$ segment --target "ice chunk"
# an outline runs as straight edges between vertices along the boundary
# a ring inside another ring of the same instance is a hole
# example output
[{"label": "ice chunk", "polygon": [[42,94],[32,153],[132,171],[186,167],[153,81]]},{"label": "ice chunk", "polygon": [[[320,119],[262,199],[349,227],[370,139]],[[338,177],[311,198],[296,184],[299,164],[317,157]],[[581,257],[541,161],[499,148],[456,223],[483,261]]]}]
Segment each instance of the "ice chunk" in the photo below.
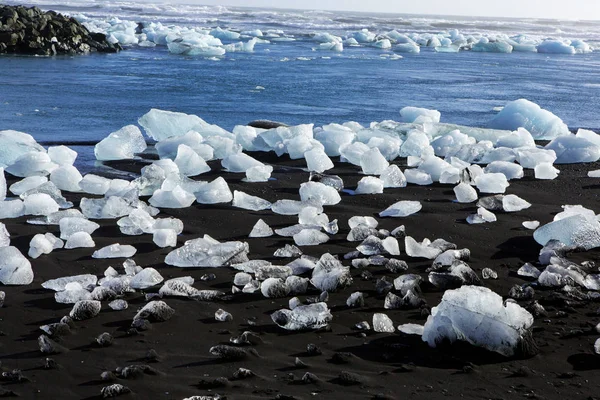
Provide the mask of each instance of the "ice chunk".
[{"label": "ice chunk", "polygon": [[100,313],[101,309],[101,302],[96,300],[80,300],[75,304],[70,312],[69,316],[74,320],[79,321],[88,319],[92,318],[96,316]]},{"label": "ice chunk", "polygon": [[83,274],[85,275],[68,276],[46,281],[42,283],[42,287],[49,290],[53,290],[57,292],[65,290],[67,285],[74,282],[78,283],[81,287],[85,288],[95,286],[98,280],[96,276],[91,274]]},{"label": "ice chunk", "polygon": [[25,153],[34,152],[43,152],[45,151],[43,147],[39,145],[31,135],[25,133],[12,130],[0,131],[0,167],[6,168],[7,166],[11,165],[20,157]]},{"label": "ice chunk", "polygon": [[421,171],[417,169],[406,169],[404,172],[407,182],[419,185],[429,185],[433,183],[431,175],[425,172]]},{"label": "ice chunk", "polygon": [[18,177],[41,176],[46,176],[59,166],[52,162],[47,153],[35,151],[33,152],[25,153],[19,157],[11,164],[5,168],[7,172]]},{"label": "ice chunk", "polygon": [[551,164],[549,163],[540,163],[535,166],[534,171],[536,179],[551,180],[555,179],[560,171]]},{"label": "ice chunk", "polygon": [[480,192],[485,193],[504,193],[509,184],[505,175],[501,173],[486,173],[475,178],[475,183]]},{"label": "ice chunk", "polygon": [[375,147],[364,152],[360,157],[360,165],[364,174],[371,175],[380,175],[388,168],[389,164],[388,162],[377,147]]},{"label": "ice chunk", "polygon": [[235,190],[233,198],[232,206],[254,211],[266,210],[271,208],[271,203],[268,201],[259,197],[253,196],[240,191]]},{"label": "ice chunk", "polygon": [[172,190],[166,190],[160,189],[156,191],[148,201],[153,207],[168,208],[188,208],[196,199],[196,197],[182,188],[178,185]]},{"label": "ice chunk", "polygon": [[525,263],[517,272],[519,276],[530,277],[536,279],[540,276],[541,272],[535,267],[529,263]]},{"label": "ice chunk", "polygon": [[275,312],[271,315],[272,320],[279,326],[287,330],[296,330],[319,329],[327,326],[333,317],[326,303],[322,302],[306,305],[296,307],[292,310],[282,309]]},{"label": "ice chunk", "polygon": [[319,148],[314,148],[305,152],[304,155],[307,165],[309,171],[313,171],[319,173],[321,173],[334,167],[334,164],[324,151],[323,149]]},{"label": "ice chunk", "polygon": [[509,102],[496,117],[490,122],[490,127],[496,129],[502,129],[514,131],[521,127],[530,132],[533,138],[537,140],[549,140],[556,137],[570,134],[567,126],[560,118],[548,111],[541,108],[536,104],[524,99]]},{"label": "ice chunk", "polygon": [[45,235],[41,234],[36,234],[30,242],[30,247],[28,253],[29,257],[33,258],[37,258],[43,254],[47,254],[51,253],[54,248],[54,242],[49,240]]},{"label": "ice chunk", "polygon": [[600,178],[600,170],[594,170],[592,171],[588,171],[588,172],[587,176],[591,178]]},{"label": "ice chunk", "polygon": [[384,182],[380,179],[372,176],[368,176],[361,179],[358,183],[357,188],[354,193],[357,194],[379,194],[383,193],[384,186]]},{"label": "ice chunk", "polygon": [[489,222],[493,222],[497,221],[497,216],[483,207],[479,207],[476,214],[469,215],[466,219],[469,224],[477,224]]},{"label": "ice chunk", "polygon": [[454,192],[459,203],[471,203],[477,200],[478,196],[476,190],[472,186],[462,182],[454,188]]},{"label": "ice chunk", "polygon": [[84,247],[88,248],[92,248],[96,246],[90,234],[86,232],[80,231],[69,235],[67,241],[65,245],[65,249],[83,248]]},{"label": "ice chunk", "polygon": [[10,192],[18,196],[47,182],[48,182],[48,178],[44,176],[32,176],[23,179],[15,183],[10,186]]},{"label": "ice chunk", "polygon": [[436,246],[431,246],[431,242],[426,238],[420,243],[410,236],[405,236],[405,246],[406,252],[410,257],[421,258],[434,259],[444,251]]},{"label": "ice chunk", "polygon": [[59,206],[50,195],[43,193],[37,193],[27,196],[24,201],[25,214],[30,215],[48,215],[55,212],[59,211]]},{"label": "ice chunk", "polygon": [[162,140],[154,145],[161,159],[169,158],[174,160],[176,158],[179,147],[179,145],[183,144],[189,147],[206,161],[213,159],[214,151],[210,145],[203,143],[204,139],[200,133],[192,130],[181,136],[177,136]]},{"label": "ice chunk", "polygon": [[159,142],[170,137],[177,136],[183,136],[191,130],[200,132],[209,125],[198,116],[175,112],[165,111],[156,109],[152,109],[137,121],[144,129],[147,135],[153,139]]},{"label": "ice chunk", "polygon": [[304,229],[293,236],[295,244],[299,246],[309,246],[318,245],[329,241],[329,236],[321,232],[317,229]]},{"label": "ice chunk", "polygon": [[446,291],[439,305],[433,308],[424,327],[423,340],[433,347],[446,340],[453,342],[457,340],[462,340],[509,357],[515,355],[533,323],[533,316],[519,305],[511,302],[504,303],[502,297],[485,287],[473,286],[464,286],[458,289]]},{"label": "ice chunk", "polygon": [[523,167],[517,164],[511,162],[503,161],[494,161],[490,163],[484,170],[486,174],[493,173],[501,173],[505,175],[508,180],[516,179],[520,179],[524,176]]},{"label": "ice chunk", "polygon": [[48,195],[62,208],[69,208],[73,206],[73,203],[66,200],[62,195],[61,191],[57,188],[55,184],[51,182],[47,182],[21,194],[20,198],[24,200],[29,196],[34,194],[43,193]]},{"label": "ice chunk", "polygon": [[400,201],[390,206],[385,210],[379,213],[379,217],[405,217],[416,213],[421,210],[422,206],[420,202],[416,201]]},{"label": "ice chunk", "polygon": [[130,245],[120,245],[119,242],[111,245],[104,247],[94,252],[92,255],[93,258],[129,258],[134,256],[138,249]]},{"label": "ice chunk", "polygon": [[317,288],[322,291],[332,292],[351,285],[353,281],[350,272],[349,267],[343,266],[340,261],[327,252],[326,254],[322,255],[312,272],[311,283]]},{"label": "ice chunk", "polygon": [[165,280],[160,273],[153,268],[147,267],[133,276],[130,281],[129,284],[132,289],[138,289],[142,290],[157,285]]},{"label": "ice chunk", "polygon": [[187,242],[181,247],[170,252],[165,259],[165,264],[181,267],[218,267],[247,261],[247,256],[249,249],[248,243],[234,241],[221,243],[205,238],[199,238]]},{"label": "ice chunk", "polygon": [[54,146],[49,147],[47,152],[52,162],[60,166],[73,165],[77,157],[77,152],[64,145]]},{"label": "ice chunk", "polygon": [[552,150],[556,153],[557,158],[555,162],[557,164],[564,164],[579,163],[594,162],[600,160],[600,145],[599,145],[579,136],[568,134],[570,135],[554,138],[549,144],[545,146],[545,149]]},{"label": "ice chunk", "polygon": [[545,163],[554,163],[557,157],[555,151],[550,149],[530,148],[522,148],[517,150],[517,160],[523,168],[527,168],[531,169],[535,168],[538,164]]},{"label": "ice chunk", "polygon": [[162,248],[169,247],[177,247],[177,234],[175,230],[171,229],[155,229],[153,233],[153,241],[157,246]]},{"label": "ice chunk", "polygon": [[224,178],[218,177],[213,181],[201,186],[199,190],[193,193],[196,197],[197,202],[201,204],[208,204],[227,203],[233,200],[233,195],[227,183]]},{"label": "ice chunk", "polygon": [[374,313],[373,318],[373,329],[375,332],[386,333],[394,333],[395,331],[394,325],[392,321],[386,314],[380,313]]},{"label": "ice chunk", "polygon": [[359,226],[366,226],[370,228],[375,228],[378,226],[378,222],[375,218],[368,216],[352,216],[348,221],[349,226],[352,230],[353,229]]},{"label": "ice chunk", "polygon": [[251,167],[246,170],[246,177],[244,180],[247,182],[267,182],[270,178],[273,171],[273,167],[269,165],[262,165],[256,166]]},{"label": "ice chunk", "polygon": [[65,165],[53,170],[50,176],[50,180],[54,183],[59,190],[64,190],[72,192],[79,192],[81,189],[79,184],[82,179],[82,176],[79,172],[74,166],[70,165]]},{"label": "ice chunk", "polygon": [[598,247],[600,247],[600,223],[594,218],[589,217],[580,214],[576,214],[550,223],[542,226],[535,231],[533,236],[536,241],[543,246],[552,240],[556,240],[567,246],[573,246],[585,248],[587,250]]},{"label": "ice chunk", "polygon": [[507,195],[503,197],[502,202],[503,210],[506,212],[516,212],[531,207],[530,203],[515,195]]},{"label": "ice chunk", "polygon": [[235,153],[237,154],[232,154],[222,160],[221,164],[226,171],[236,173],[245,173],[249,169],[253,167],[259,167],[264,166],[264,164],[250,156],[244,153]]},{"label": "ice chunk", "polygon": [[531,134],[526,129],[522,128],[518,128],[518,129],[505,136],[500,137],[495,143],[495,147],[499,148],[504,147],[513,149],[522,147],[526,148],[531,147],[535,147],[535,142]]},{"label": "ice chunk", "polygon": [[408,324],[399,325],[397,330],[405,334],[416,335],[422,336],[424,331],[424,326],[422,325],[411,323],[406,323]]},{"label": "ice chunk", "polygon": [[333,205],[338,204],[341,200],[339,193],[334,188],[319,182],[305,182],[300,185],[300,189],[299,191],[302,202],[314,202],[321,205]]},{"label": "ice chunk", "polygon": [[538,44],[537,49],[538,53],[562,54],[576,54],[576,49],[572,46],[560,40],[546,39],[542,43]]},{"label": "ice chunk", "polygon": [[87,193],[93,194],[102,195],[106,194],[109,189],[111,184],[111,180],[97,175],[91,174],[86,174],[83,178],[79,183],[81,190]]},{"label": "ice chunk", "polygon": [[59,220],[59,224],[61,233],[60,236],[61,239],[68,239],[73,234],[77,232],[85,232],[91,234],[101,226],[93,221],[86,220],[88,219],[77,217],[66,217]]},{"label": "ice chunk", "polygon": [[190,147],[184,144],[180,144],[178,147],[177,155],[174,161],[177,165],[182,175],[189,176],[196,176],[211,170],[204,159]]},{"label": "ice chunk", "polygon": [[16,247],[10,246],[0,247],[0,282],[5,285],[27,285],[32,283],[34,275],[30,263]]},{"label": "ice chunk", "polygon": [[540,224],[540,222],[536,220],[534,221],[525,221],[521,224],[527,229],[534,230],[538,228]]},{"label": "ice chunk", "polygon": [[17,218],[25,214],[25,208],[24,204],[22,200],[17,199],[15,200],[9,200],[0,202],[0,219],[13,218]]},{"label": "ice chunk", "polygon": [[261,219],[259,219],[253,228],[249,235],[250,238],[263,237],[269,237],[273,235],[273,231],[266,222],[265,222]]},{"label": "ice chunk", "polygon": [[380,178],[383,182],[385,188],[391,188],[406,187],[407,183],[406,177],[402,172],[398,166],[393,164],[389,166],[381,173]]},{"label": "ice chunk", "polygon": [[400,110],[401,121],[407,123],[416,123],[420,124],[428,122],[435,123],[439,123],[440,121],[441,113],[436,110],[431,110],[423,108],[412,107],[408,106],[410,107],[405,107]]},{"label": "ice chunk", "polygon": [[96,145],[94,149],[94,153],[97,159],[101,161],[131,159],[135,156],[135,154],[143,152],[147,146],[140,129],[134,125],[128,125],[110,134]]}]

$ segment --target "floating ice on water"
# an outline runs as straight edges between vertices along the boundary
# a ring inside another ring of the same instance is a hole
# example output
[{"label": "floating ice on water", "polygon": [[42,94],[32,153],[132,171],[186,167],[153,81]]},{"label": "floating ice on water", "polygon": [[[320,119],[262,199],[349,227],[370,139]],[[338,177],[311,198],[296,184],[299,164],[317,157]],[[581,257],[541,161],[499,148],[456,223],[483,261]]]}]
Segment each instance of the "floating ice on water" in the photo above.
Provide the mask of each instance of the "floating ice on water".
[{"label": "floating ice on water", "polygon": [[538,179],[551,180],[555,179],[560,171],[551,164],[549,163],[539,163],[534,167],[535,178]]},{"label": "floating ice on water", "polygon": [[249,167],[246,171],[246,175],[245,182],[267,182],[271,176],[273,171],[273,167],[269,165],[262,165],[258,166]]},{"label": "floating ice on water", "polygon": [[490,127],[496,129],[502,129],[514,131],[521,127],[530,132],[533,138],[537,140],[549,140],[556,137],[570,134],[567,126],[560,118],[548,111],[541,108],[536,104],[524,99],[520,99],[508,103],[497,116],[496,115],[490,123]]},{"label": "floating ice on water", "polygon": [[35,151],[23,154],[19,157],[11,164],[5,168],[6,172],[19,177],[40,176],[46,176],[59,166],[52,162],[48,154],[44,152]]},{"label": "floating ice on water", "polygon": [[81,189],[79,184],[82,179],[82,176],[75,166],[69,165],[58,167],[58,168],[52,171],[50,175],[50,179],[56,186],[60,190],[64,190],[72,192],[79,192]]},{"label": "floating ice on water", "polygon": [[453,189],[454,192],[459,203],[471,203],[477,200],[478,196],[476,190],[472,186],[462,182]]},{"label": "floating ice on water", "polygon": [[340,261],[327,252],[326,254],[322,255],[312,272],[311,283],[317,288],[322,291],[333,292],[337,290],[351,285],[353,280],[351,276],[349,267],[343,266]]},{"label": "floating ice on water", "polygon": [[318,182],[306,182],[301,184],[299,192],[301,201],[306,202],[314,202],[321,205],[333,205],[338,204],[341,200],[339,193],[334,188]]},{"label": "floating ice on water", "polygon": [[388,162],[377,147],[375,147],[364,152],[360,157],[360,165],[364,174],[371,175],[380,175],[388,168],[389,164]]},{"label": "floating ice on water", "polygon": [[52,162],[60,166],[73,165],[77,157],[77,152],[64,145],[60,145],[58,146],[50,146],[47,152]]},{"label": "floating ice on water", "polygon": [[379,213],[379,217],[405,217],[416,213],[422,209],[421,203],[417,201],[400,201],[390,206],[385,210]]},{"label": "floating ice on water", "polygon": [[412,107],[408,106],[410,107],[405,107],[400,110],[401,121],[407,123],[417,123],[421,124],[426,122],[439,123],[440,121],[441,113],[436,110],[431,110],[423,108]]},{"label": "floating ice on water", "polygon": [[17,248],[12,246],[8,246],[4,247],[0,247],[0,282],[5,285],[27,285],[32,283],[34,275],[31,267],[31,263],[27,260]]},{"label": "floating ice on water", "polygon": [[148,201],[152,206],[162,208],[188,208],[196,199],[196,197],[182,188],[178,185],[172,190],[164,190],[160,189],[156,191]]},{"label": "floating ice on water", "polygon": [[104,247],[94,252],[92,255],[93,258],[129,258],[134,256],[138,249],[130,245],[120,245],[119,242],[111,245]]},{"label": "floating ice on water", "polygon": [[97,159],[102,161],[115,160],[132,159],[135,155],[135,154],[143,152],[147,146],[140,129],[134,125],[128,125],[114,132],[113,132],[97,144],[94,149],[94,153]]},{"label": "floating ice on water", "polygon": [[153,236],[153,241],[157,246],[162,248],[169,247],[177,247],[177,234],[175,230],[171,229],[154,229]]},{"label": "floating ice on water", "polygon": [[147,135],[153,139],[160,142],[165,139],[175,136],[183,136],[191,130],[200,131],[208,125],[205,121],[195,115],[190,115],[182,113],[160,110],[156,109],[152,109],[137,121],[144,129]]},{"label": "floating ice on water", "polygon": [[385,188],[391,188],[406,187],[407,181],[405,176],[397,165],[390,165],[381,173],[380,178],[383,182]]},{"label": "floating ice on water", "polygon": [[329,241],[329,236],[323,233],[316,229],[304,229],[293,236],[295,244],[299,246],[309,246],[318,245]]},{"label": "floating ice on water", "polygon": [[47,182],[48,178],[44,176],[32,176],[23,179],[15,183],[10,186],[10,192],[18,196]]},{"label": "floating ice on water", "polygon": [[486,173],[475,178],[475,183],[480,192],[485,193],[504,193],[509,184],[505,175],[501,173]]},{"label": "floating ice on water", "polygon": [[153,268],[147,267],[133,276],[129,282],[130,287],[133,289],[138,289],[143,290],[161,283],[164,279],[160,273]]},{"label": "floating ice on water", "polygon": [[411,183],[419,185],[429,185],[433,183],[431,175],[425,172],[421,171],[417,169],[405,169],[404,174],[408,183]]},{"label": "floating ice on water", "polygon": [[503,53],[512,53],[513,47],[509,43],[502,41],[497,41],[493,42],[489,41],[486,37],[484,37],[470,49],[474,52],[480,52]]},{"label": "floating ice on water", "polygon": [[224,178],[219,177],[214,180],[200,187],[198,191],[194,192],[197,202],[201,204],[208,204],[227,203],[232,201],[233,195],[227,183]]},{"label": "floating ice on water", "polygon": [[61,233],[60,236],[61,239],[68,239],[73,234],[77,232],[85,232],[91,234],[101,226],[93,221],[86,220],[88,219],[77,217],[66,217],[59,220],[59,224]]},{"label": "floating ice on water", "polygon": [[188,241],[181,247],[170,252],[165,259],[165,264],[181,267],[215,267],[226,266],[246,261],[249,248],[248,243],[234,241],[221,243],[217,242],[213,239],[203,238]]},{"label": "floating ice on water", "polygon": [[533,323],[533,316],[518,304],[509,302],[504,303],[502,297],[485,287],[471,286],[464,286],[459,289],[446,291],[439,305],[433,308],[424,327],[423,340],[434,347],[446,340],[451,342],[462,340],[509,357],[514,355],[527,334]]},{"label": "floating ice on water", "polygon": [[65,249],[84,248],[92,248],[96,246],[91,236],[88,232],[79,231],[69,235],[67,241],[65,245]]},{"label": "floating ice on water", "polygon": [[358,183],[357,188],[354,193],[357,194],[379,194],[383,193],[384,186],[384,182],[380,179],[372,176],[368,176],[361,179]]},{"label": "floating ice on water", "polygon": [[386,333],[394,333],[395,329],[392,321],[386,314],[380,313],[375,313],[373,316],[373,329],[375,332]]},{"label": "floating ice on water", "polygon": [[296,330],[319,329],[327,326],[333,317],[326,303],[322,302],[295,307],[293,310],[282,309],[275,312],[271,315],[272,320],[279,326],[287,330]]},{"label": "floating ice on water", "polygon": [[250,156],[244,153],[235,153],[237,154],[232,154],[227,157],[223,159],[221,163],[224,169],[229,172],[239,173],[246,172],[249,168],[256,167],[264,166],[264,164]]},{"label": "floating ice on water", "polygon": [[494,161],[489,163],[484,170],[486,174],[493,173],[500,173],[505,175],[507,180],[520,179],[524,176],[523,167],[517,164],[511,162],[503,161]]},{"label": "floating ice on water", "polygon": [[600,247],[600,223],[594,218],[589,217],[580,214],[576,214],[550,223],[542,226],[535,231],[533,236],[536,241],[543,246],[552,240],[556,240],[567,246],[572,246],[581,247],[587,250],[598,247]]},{"label": "floating ice on water", "polygon": [[319,173],[321,173],[334,167],[334,164],[324,151],[323,149],[319,148],[314,148],[305,152],[304,155],[307,165],[309,171],[313,171]]},{"label": "floating ice on water", "polygon": [[233,198],[232,206],[249,210],[255,211],[266,210],[271,208],[271,202],[268,201],[259,197],[253,196],[243,192],[235,190]]},{"label": "floating ice on water", "polygon": [[48,215],[55,212],[59,211],[59,205],[48,194],[42,193],[37,193],[29,195],[25,198],[24,203],[25,208],[24,213],[28,215]]},{"label": "floating ice on water", "polygon": [[558,137],[552,140],[549,144],[545,146],[545,149],[552,150],[556,153],[557,158],[555,162],[557,164],[564,164],[579,163],[594,162],[600,160],[600,145],[592,142],[580,136],[569,134],[569,135]]},{"label": "floating ice on water", "polygon": [[530,203],[515,195],[507,195],[502,198],[502,204],[504,212],[516,212],[531,207]]}]

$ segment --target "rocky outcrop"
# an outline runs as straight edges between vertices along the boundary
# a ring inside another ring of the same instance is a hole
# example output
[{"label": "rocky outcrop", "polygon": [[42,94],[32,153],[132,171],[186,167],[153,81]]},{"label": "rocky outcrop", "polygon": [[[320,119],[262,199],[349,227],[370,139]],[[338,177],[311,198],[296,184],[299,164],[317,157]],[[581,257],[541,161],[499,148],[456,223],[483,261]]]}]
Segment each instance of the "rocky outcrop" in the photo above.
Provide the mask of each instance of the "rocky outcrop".
[{"label": "rocky outcrop", "polygon": [[26,54],[35,55],[81,54],[97,51],[102,52],[116,52],[122,49],[119,44],[110,44],[103,33],[90,33],[87,28],[73,18],[51,11],[45,12],[36,7],[12,6],[0,5],[0,53]]}]

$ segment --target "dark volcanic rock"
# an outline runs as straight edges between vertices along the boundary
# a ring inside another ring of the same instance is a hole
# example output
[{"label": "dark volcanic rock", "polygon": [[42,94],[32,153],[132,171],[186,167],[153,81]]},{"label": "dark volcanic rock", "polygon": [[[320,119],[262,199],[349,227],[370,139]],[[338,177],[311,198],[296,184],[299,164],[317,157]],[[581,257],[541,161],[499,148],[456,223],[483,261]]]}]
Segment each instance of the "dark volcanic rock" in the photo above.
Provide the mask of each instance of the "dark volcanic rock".
[{"label": "dark volcanic rock", "polygon": [[121,50],[120,44],[112,44],[107,41],[106,35],[99,33],[90,33],[87,28],[73,18],[51,11],[45,12],[36,7],[32,7],[0,5],[0,53],[39,55],[47,56],[61,54],[83,54],[91,52],[104,52],[113,53]]}]

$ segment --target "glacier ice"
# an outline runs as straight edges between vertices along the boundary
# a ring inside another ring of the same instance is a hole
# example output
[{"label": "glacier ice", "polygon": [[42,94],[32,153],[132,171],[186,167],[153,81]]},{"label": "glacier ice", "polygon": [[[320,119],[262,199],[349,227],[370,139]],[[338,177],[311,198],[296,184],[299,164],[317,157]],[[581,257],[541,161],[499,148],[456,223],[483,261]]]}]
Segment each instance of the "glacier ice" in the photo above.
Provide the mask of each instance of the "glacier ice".
[{"label": "glacier ice", "polygon": [[558,175],[560,171],[551,164],[549,163],[540,163],[535,166],[534,170],[535,178],[537,179],[550,180],[555,179]]},{"label": "glacier ice", "polygon": [[236,173],[245,173],[249,169],[253,167],[260,167],[265,165],[263,163],[244,153],[234,153],[222,159],[221,164],[226,171]]},{"label": "glacier ice", "polygon": [[226,266],[246,261],[249,248],[247,243],[234,241],[221,243],[205,238],[200,238],[188,241],[181,247],[170,252],[165,259],[165,264],[181,267],[215,267]]},{"label": "glacier ice", "polygon": [[94,149],[94,153],[97,159],[101,161],[116,160],[130,159],[134,158],[135,154],[143,152],[147,146],[140,129],[134,125],[128,125],[110,134],[96,145]]},{"label": "glacier ice", "polygon": [[30,135],[22,132],[11,130],[2,130],[0,133],[0,167],[6,168],[7,166],[11,165],[24,154],[31,152],[45,152],[44,148],[36,142],[34,138]]},{"label": "glacier ice", "polygon": [[418,169],[410,168],[412,169],[405,169],[404,174],[406,179],[408,183],[411,183],[419,185],[429,185],[433,183],[433,180],[430,174],[427,173]]},{"label": "glacier ice", "polygon": [[243,192],[235,190],[233,197],[232,206],[249,210],[254,211],[267,210],[271,208],[271,202],[256,196],[249,195]]},{"label": "glacier ice", "polygon": [[31,264],[16,247],[10,246],[3,247],[0,247],[0,282],[5,285],[28,285],[32,283],[34,275]]},{"label": "glacier ice", "polygon": [[334,164],[322,148],[314,148],[304,153],[304,157],[306,161],[308,170],[320,173],[333,168]]},{"label": "glacier ice", "polygon": [[48,182],[48,178],[44,176],[32,176],[23,179],[11,185],[9,189],[12,193],[18,196],[47,182]]},{"label": "glacier ice", "polygon": [[59,223],[60,229],[60,239],[68,239],[73,234],[77,232],[85,232],[91,235],[92,233],[100,227],[100,225],[92,221],[79,217],[67,217],[60,219]]},{"label": "glacier ice", "polygon": [[319,329],[327,326],[333,317],[325,301],[313,304],[298,306],[292,310],[282,309],[275,312],[271,315],[272,320],[279,326],[287,330],[298,330]]},{"label": "glacier ice", "polygon": [[380,313],[374,313],[372,321],[373,329],[375,332],[384,333],[394,333],[395,331],[394,325],[392,321],[386,314]]},{"label": "glacier ice", "polygon": [[139,289],[143,290],[161,283],[164,279],[160,273],[153,268],[147,267],[133,276],[129,282],[130,287],[134,289]]},{"label": "glacier ice", "polygon": [[24,206],[25,208],[24,213],[28,215],[48,215],[55,212],[59,211],[59,206],[53,198],[49,195],[45,193],[36,193],[28,196],[24,199]]},{"label": "glacier ice", "polygon": [[227,183],[224,178],[218,176],[218,178],[201,186],[198,191],[194,192],[197,202],[201,204],[208,204],[227,203],[233,201],[233,195]]},{"label": "glacier ice", "polygon": [[551,222],[538,228],[534,233],[533,238],[540,244],[544,246],[552,240],[556,240],[568,246],[572,246],[581,247],[587,250],[598,247],[600,247],[600,223],[594,218],[580,214],[576,214],[565,218]]},{"label": "glacier ice", "polygon": [[485,193],[504,193],[509,185],[507,178],[503,173],[486,173],[475,178],[475,183],[480,192]]},{"label": "glacier ice", "polygon": [[380,175],[388,168],[389,164],[388,162],[377,147],[375,147],[368,150],[364,151],[360,157],[360,165],[364,174],[371,175]]},{"label": "glacier ice", "polygon": [[78,155],[77,152],[64,145],[57,146],[49,146],[47,152],[52,162],[60,166],[73,165]]},{"label": "glacier ice", "polygon": [[380,178],[383,182],[385,188],[393,188],[406,187],[407,183],[406,177],[397,165],[393,164],[389,166],[381,173]]},{"label": "glacier ice", "polygon": [[23,154],[19,157],[11,164],[5,168],[6,172],[19,177],[40,176],[46,176],[59,166],[52,162],[47,153],[36,151]]},{"label": "glacier ice", "polygon": [[246,177],[244,180],[247,182],[267,182],[271,176],[273,171],[273,167],[269,165],[259,165],[248,168],[246,171]]},{"label": "glacier ice", "polygon": [[64,165],[66,166],[61,166],[52,171],[50,175],[50,179],[56,186],[60,190],[64,190],[72,192],[77,192],[81,190],[79,183],[83,178],[79,171],[74,166],[70,165]]},{"label": "glacier ice", "polygon": [[177,243],[177,234],[175,230],[171,229],[153,229],[153,241],[157,246],[162,248],[169,247],[176,247]]},{"label": "glacier ice", "polygon": [[255,225],[253,227],[249,235],[250,238],[263,237],[269,237],[273,235],[273,231],[266,222],[261,219],[259,219]]},{"label": "glacier ice", "polygon": [[37,258],[43,254],[48,254],[54,250],[54,242],[47,237],[43,234],[36,234],[30,242],[30,245],[28,253],[29,257],[33,258]]},{"label": "glacier ice", "polygon": [[333,205],[338,204],[341,200],[339,193],[332,187],[319,182],[305,182],[300,185],[299,193],[302,201],[305,202],[314,202],[321,205]]},{"label": "glacier ice", "polygon": [[311,283],[317,288],[322,291],[332,292],[351,285],[353,280],[350,271],[349,267],[343,266],[340,261],[329,253],[325,253],[321,257],[312,271]]},{"label": "glacier ice", "polygon": [[301,246],[309,246],[318,245],[329,241],[329,236],[317,229],[303,229],[298,233],[292,236],[296,245]]},{"label": "glacier ice", "polygon": [[405,217],[416,213],[422,209],[421,203],[417,201],[400,201],[390,206],[385,210],[379,213],[379,217]]},{"label": "glacier ice", "polygon": [[175,136],[183,136],[191,130],[200,132],[208,124],[198,116],[181,113],[154,109],[152,109],[139,119],[138,123],[142,126],[149,137],[159,142],[165,139]]},{"label": "glacier ice", "polygon": [[562,164],[583,163],[599,161],[600,157],[600,145],[594,143],[583,137],[570,134],[564,136],[558,137],[554,139],[548,144],[545,147],[546,150],[553,150],[557,157],[555,164]]},{"label": "glacier ice", "polygon": [[80,189],[86,193],[100,195],[105,195],[108,191],[111,185],[111,180],[94,174],[86,174],[83,178],[79,183]]},{"label": "glacier ice", "polygon": [[408,106],[401,109],[400,112],[402,122],[411,123],[419,123],[421,124],[426,122],[439,123],[441,115],[440,111]]},{"label": "glacier ice", "polygon": [[155,191],[151,198],[148,201],[152,206],[162,208],[188,208],[196,199],[197,197],[185,190],[178,185],[171,190],[166,190],[160,189]]},{"label": "glacier ice", "polygon": [[493,161],[487,165],[484,169],[485,173],[501,173],[505,175],[507,180],[520,179],[524,177],[523,167],[519,165],[512,162],[502,161]]},{"label": "glacier ice", "polygon": [[356,194],[378,194],[383,193],[384,187],[384,181],[378,178],[372,176],[368,176],[361,179],[358,183],[357,188],[354,192]]},{"label": "glacier ice", "polygon": [[453,189],[453,190],[459,203],[471,203],[477,200],[478,196],[476,190],[472,186],[462,182]]},{"label": "glacier ice", "polygon": [[68,236],[67,241],[65,245],[65,249],[69,249],[80,248],[85,247],[92,248],[96,246],[91,236],[88,232],[80,231],[72,233]]},{"label": "glacier ice", "polygon": [[130,245],[121,245],[118,243],[117,243],[104,247],[94,252],[92,255],[93,258],[129,258],[133,256],[137,252],[136,248]]},{"label": "glacier ice", "polygon": [[531,204],[523,199],[515,195],[507,195],[502,198],[502,207],[505,212],[516,212],[531,207]]}]

